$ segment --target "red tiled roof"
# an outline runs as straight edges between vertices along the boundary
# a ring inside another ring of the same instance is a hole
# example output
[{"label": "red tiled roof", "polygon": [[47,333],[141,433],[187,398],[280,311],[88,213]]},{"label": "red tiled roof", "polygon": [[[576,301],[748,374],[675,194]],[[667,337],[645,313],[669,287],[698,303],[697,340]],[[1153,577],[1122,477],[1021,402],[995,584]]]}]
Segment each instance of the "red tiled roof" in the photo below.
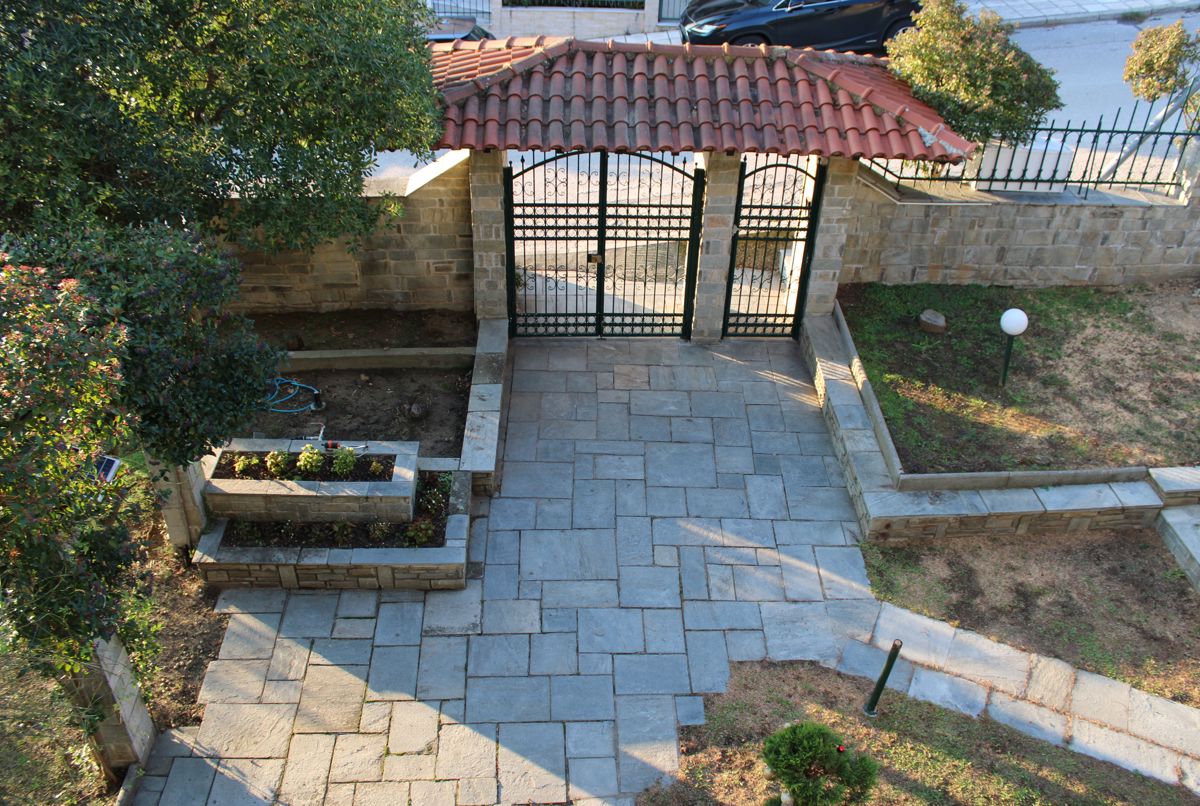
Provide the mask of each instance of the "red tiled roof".
[{"label": "red tiled roof", "polygon": [[864,56],[779,47],[707,46],[604,42],[546,37],[432,44],[433,77],[445,100],[444,131],[439,148],[558,150],[760,152],[959,162],[975,146],[949,129],[937,113],[913,97],[908,87],[888,72],[885,60]]}]

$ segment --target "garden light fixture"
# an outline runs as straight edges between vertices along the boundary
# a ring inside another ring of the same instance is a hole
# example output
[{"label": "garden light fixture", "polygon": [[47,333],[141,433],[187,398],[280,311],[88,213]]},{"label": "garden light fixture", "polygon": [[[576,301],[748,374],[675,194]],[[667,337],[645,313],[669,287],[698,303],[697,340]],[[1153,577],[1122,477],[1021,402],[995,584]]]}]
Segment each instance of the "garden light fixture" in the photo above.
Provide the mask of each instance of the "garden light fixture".
[{"label": "garden light fixture", "polygon": [[1004,386],[1007,379],[1015,338],[1026,331],[1028,324],[1028,316],[1023,310],[1016,308],[1005,310],[1000,319],[1000,327],[1008,337],[1006,346],[1000,385]]}]

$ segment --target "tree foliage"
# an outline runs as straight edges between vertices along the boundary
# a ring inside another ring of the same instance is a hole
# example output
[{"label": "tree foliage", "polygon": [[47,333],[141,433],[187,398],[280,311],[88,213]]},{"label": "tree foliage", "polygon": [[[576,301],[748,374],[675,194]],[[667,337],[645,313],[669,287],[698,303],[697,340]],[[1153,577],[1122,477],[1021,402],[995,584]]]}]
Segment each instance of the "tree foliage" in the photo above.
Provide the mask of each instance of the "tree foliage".
[{"label": "tree foliage", "polygon": [[7,627],[53,669],[72,670],[91,653],[90,637],[111,634],[119,614],[116,600],[107,594],[124,571],[127,559],[124,530],[115,519],[122,495],[121,482],[104,485],[95,471],[95,461],[101,454],[129,438],[127,415],[114,393],[120,384],[120,355],[127,345],[125,328],[117,318],[101,313],[76,280],[12,261],[8,255],[0,255],[0,436],[0,582],[4,592],[0,606]]},{"label": "tree foliage", "polygon": [[237,296],[239,275],[235,262],[202,238],[160,225],[115,230],[94,230],[27,239],[9,244],[9,251],[20,261],[42,265],[53,279],[74,278],[94,307],[97,319],[122,323],[127,338],[120,353],[121,374],[111,391],[141,445],[157,459],[175,464],[189,464],[235,434],[264,398],[265,380],[273,372],[279,356],[259,339],[244,317],[230,312],[227,305]]},{"label": "tree foliage", "polygon": [[996,138],[1018,142],[1026,138],[1047,112],[1062,107],[1057,91],[1058,83],[1051,72],[1009,39],[1010,28],[995,14],[984,11],[976,17],[968,16],[966,6],[959,0],[927,0],[914,16],[915,27],[901,33],[886,43],[892,71],[911,85],[915,96],[939,112],[951,128],[968,139],[981,143]]},{"label": "tree foliage", "polygon": [[254,239],[274,248],[305,248],[335,236],[366,234],[380,215],[362,199],[363,179],[378,149],[427,150],[436,138],[439,117],[424,32],[429,13],[423,0],[14,0],[0,9],[3,31],[0,45],[0,129],[0,230],[25,232],[51,221],[97,220],[120,225],[157,222],[215,227],[239,239]]},{"label": "tree foliage", "polygon": [[[1125,62],[1123,77],[1136,97],[1152,102],[1159,99],[1189,92],[1198,78],[1197,67],[1200,63],[1200,34],[1188,34],[1181,19],[1172,25],[1151,27],[1140,31],[1132,44],[1132,51]],[[1193,96],[1186,100],[1185,111],[1189,123],[1194,123],[1200,116],[1200,98]]]}]

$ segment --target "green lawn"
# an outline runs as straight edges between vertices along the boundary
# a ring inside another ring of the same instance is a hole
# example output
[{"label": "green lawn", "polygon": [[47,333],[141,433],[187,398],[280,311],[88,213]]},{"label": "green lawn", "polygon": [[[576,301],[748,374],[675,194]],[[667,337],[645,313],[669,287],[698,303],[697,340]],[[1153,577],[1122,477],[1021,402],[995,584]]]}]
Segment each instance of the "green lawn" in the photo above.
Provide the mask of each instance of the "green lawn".
[{"label": "green lawn", "polygon": [[[1034,289],[931,285],[888,286],[873,284],[844,286],[839,293],[840,304],[907,473],[1146,465],[1163,466],[1200,463],[1200,312],[1180,301],[1191,295],[1188,285],[1114,291],[1084,288]],[[1031,321],[1027,332],[1017,339],[1007,387],[999,387],[1005,340],[998,323],[1001,312],[1010,307],[1023,308]],[[928,307],[946,315],[948,332],[937,336],[919,331],[915,318]],[[1168,304],[1179,308],[1180,315],[1160,316]]]}]

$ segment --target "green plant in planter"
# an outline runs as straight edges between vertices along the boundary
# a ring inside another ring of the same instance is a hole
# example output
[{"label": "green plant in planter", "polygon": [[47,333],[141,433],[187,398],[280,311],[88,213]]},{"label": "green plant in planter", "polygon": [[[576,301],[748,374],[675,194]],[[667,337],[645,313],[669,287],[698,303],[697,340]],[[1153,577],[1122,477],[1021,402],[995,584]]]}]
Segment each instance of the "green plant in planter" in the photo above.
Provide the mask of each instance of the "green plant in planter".
[{"label": "green plant in planter", "polygon": [[384,473],[385,465],[380,460],[372,460],[369,467],[370,473],[374,476],[380,476]]},{"label": "green plant in planter", "polygon": [[235,473],[239,476],[245,476],[260,466],[262,462],[258,456],[253,454],[242,454],[235,459],[234,464]]},{"label": "green plant in planter", "polygon": [[423,546],[427,545],[433,541],[435,534],[435,528],[433,522],[428,520],[419,520],[410,523],[405,532],[405,536],[408,542],[415,546]]},{"label": "green plant in planter", "polygon": [[452,473],[447,472],[438,474],[436,483],[424,485],[420,491],[418,506],[422,511],[432,514],[440,514],[446,510],[453,481]]},{"label": "green plant in planter", "polygon": [[343,478],[350,476],[354,469],[357,457],[353,448],[345,445],[334,450],[332,460],[332,469],[334,474]]},{"label": "green plant in planter", "polygon": [[269,473],[274,477],[281,478],[285,477],[290,467],[292,461],[290,455],[285,452],[279,451],[271,451],[265,458],[266,467]]},{"label": "green plant in planter", "polygon": [[392,524],[384,522],[370,522],[367,527],[368,535],[372,541],[380,542],[384,542],[392,535]]},{"label": "green plant in planter", "polygon": [[839,804],[864,802],[876,782],[879,765],[871,758],[846,748],[840,737],[823,724],[805,722],[786,727],[768,737],[764,742],[763,756],[769,768],[798,804],[809,806],[834,806]]},{"label": "green plant in planter", "polygon": [[324,464],[324,455],[314,446],[310,444],[304,446],[301,451],[296,460],[297,469],[303,473],[310,475],[315,475],[320,472]]}]

